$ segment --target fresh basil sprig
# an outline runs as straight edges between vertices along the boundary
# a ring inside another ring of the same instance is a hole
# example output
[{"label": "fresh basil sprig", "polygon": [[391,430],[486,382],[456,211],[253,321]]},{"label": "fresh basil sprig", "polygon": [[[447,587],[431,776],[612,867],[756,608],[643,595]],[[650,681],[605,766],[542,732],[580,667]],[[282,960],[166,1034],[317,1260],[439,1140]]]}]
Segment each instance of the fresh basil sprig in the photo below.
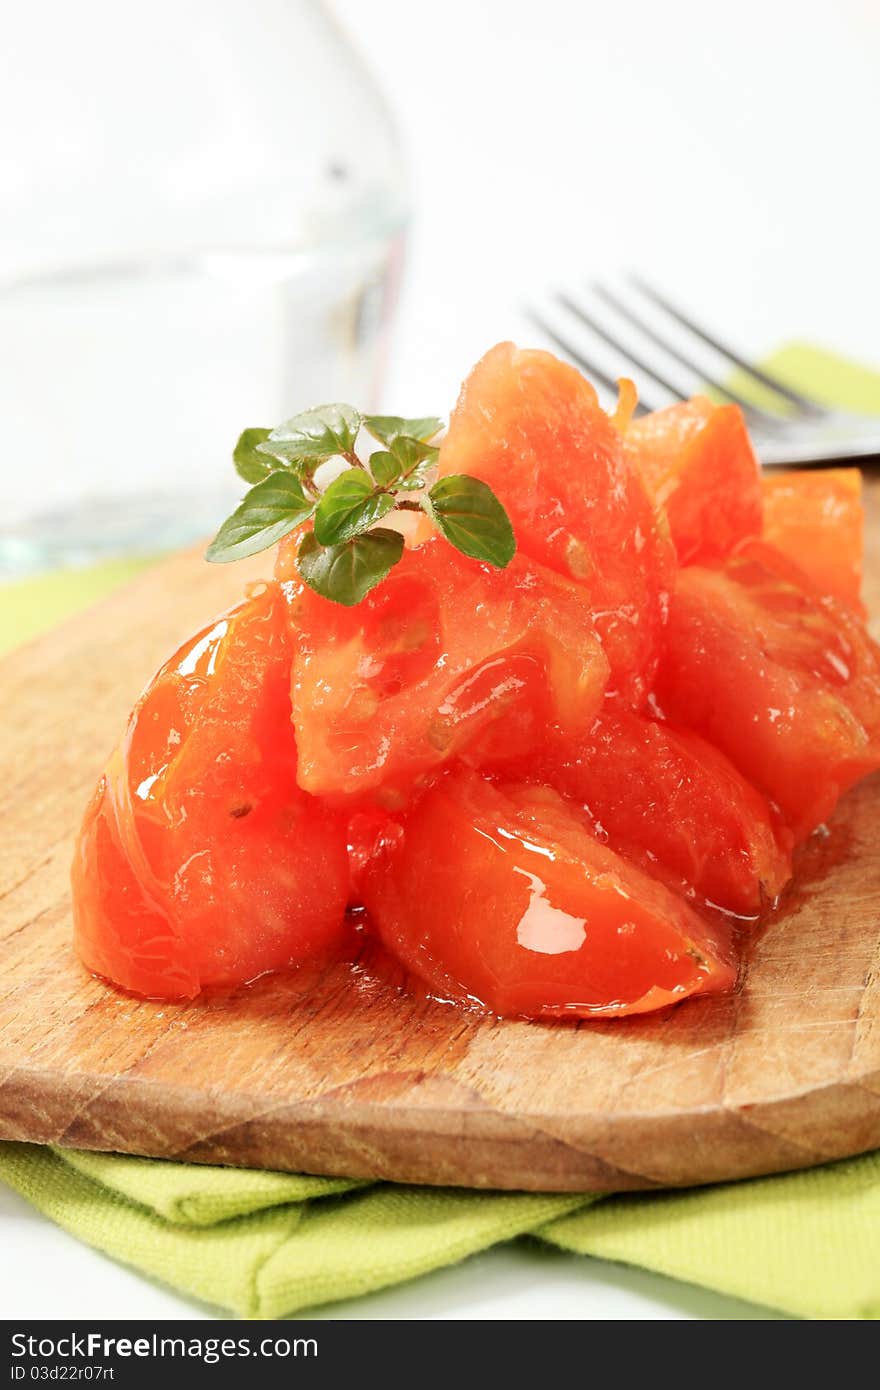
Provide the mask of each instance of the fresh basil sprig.
[{"label": "fresh basil sprig", "polygon": [[503,568],[512,560],[516,548],[514,535],[508,515],[493,491],[485,482],[467,475],[449,475],[438,480],[425,496],[424,509],[436,524],[448,541],[465,554]]},{"label": "fresh basil sprig", "polygon": [[[226,562],[259,553],[310,519],[314,526],[301,538],[296,563],[303,580],[322,596],[350,607],[358,602],[388,574],[404,553],[401,534],[378,524],[394,510],[425,511],[445,538],[462,553],[501,568],[510,563],[517,545],[506,510],[486,483],[464,474],[435,479],[439,448],[431,442],[443,427],[440,418],[364,415],[347,404],[330,404],[301,413],[272,430],[253,428],[243,431],[232,455],[238,474],[252,485],[239,506],[220,528],[206,554],[209,561]],[[349,465],[324,487],[315,482],[319,466],[339,458]],[[362,426],[382,447],[361,460],[355,449]]]},{"label": "fresh basil sprig", "polygon": [[297,563],[302,578],[318,593],[346,606],[356,605],[383,580],[402,556],[404,543],[401,533],[385,528],[377,528],[353,537],[344,544],[324,546],[317,541],[314,531],[305,535],[298,550]]},{"label": "fresh basil sprig", "polygon": [[334,546],[350,540],[366,531],[397,506],[394,493],[379,486],[363,468],[356,467],[348,470],[335,479],[322,495],[315,514],[314,533],[316,541],[325,546]]},{"label": "fresh basil sprig", "polygon": [[206,553],[206,559],[216,562],[228,562],[251,556],[271,546],[313,515],[317,507],[317,500],[306,492],[293,474],[277,471],[271,473],[253,486],[239,506],[222,525]]},{"label": "fresh basil sprig", "polygon": [[254,484],[260,482],[272,472],[276,466],[271,459],[259,450],[259,446],[267,439],[271,432],[269,429],[253,428],[244,430],[236,444],[233,454],[233,461],[237,472],[247,483]]},{"label": "fresh basil sprig", "polygon": [[337,455],[355,462],[354,446],[362,421],[360,413],[351,406],[338,404],[316,407],[293,417],[269,432],[268,437],[257,446],[259,452],[297,471],[314,466]]}]

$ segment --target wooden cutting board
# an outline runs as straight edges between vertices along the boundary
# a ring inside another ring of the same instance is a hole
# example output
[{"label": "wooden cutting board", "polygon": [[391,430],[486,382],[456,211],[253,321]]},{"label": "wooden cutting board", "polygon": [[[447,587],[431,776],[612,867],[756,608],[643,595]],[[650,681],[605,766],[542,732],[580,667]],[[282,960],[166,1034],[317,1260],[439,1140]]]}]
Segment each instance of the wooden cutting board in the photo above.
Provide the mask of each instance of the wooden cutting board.
[{"label": "wooden cutting board", "polygon": [[[733,997],[689,1001],[662,1016],[578,1025],[500,1021],[440,1005],[411,990],[392,966],[369,955],[258,982],[231,995],[183,1006],[135,1001],[89,977],[72,954],[68,866],[81,810],[136,694],[157,665],[185,636],[239,596],[243,583],[266,565],[209,567],[189,553],[173,558],[0,665],[3,831],[0,837],[0,1137],[209,1162],[436,1183],[553,1190],[618,1189],[706,1182],[806,1166],[880,1146],[880,781],[874,778],[845,799],[827,837],[814,839],[803,856],[797,887],[750,950],[743,989]],[[880,480],[870,486],[869,603],[880,614]]]}]

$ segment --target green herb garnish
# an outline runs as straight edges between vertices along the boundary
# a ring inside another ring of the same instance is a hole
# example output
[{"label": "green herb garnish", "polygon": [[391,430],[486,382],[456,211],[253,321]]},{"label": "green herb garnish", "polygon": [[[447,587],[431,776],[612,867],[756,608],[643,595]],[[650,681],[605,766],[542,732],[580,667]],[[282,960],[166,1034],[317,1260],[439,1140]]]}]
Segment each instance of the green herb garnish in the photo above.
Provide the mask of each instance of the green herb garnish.
[{"label": "green herb garnish", "polygon": [[[517,546],[506,510],[486,483],[466,475],[448,476],[435,481],[439,449],[431,442],[443,427],[441,419],[364,415],[349,405],[334,403],[303,412],[274,429],[251,428],[242,432],[232,456],[238,474],[252,486],[240,504],[220,528],[205,557],[212,562],[231,562],[268,548],[304,522],[313,520],[313,528],[304,535],[297,552],[297,566],[304,581],[322,596],[350,607],[356,604],[388,574],[404,553],[401,534],[378,524],[394,510],[424,511],[451,544],[468,556],[501,568],[509,564]],[[315,480],[319,468],[336,458],[350,465],[325,486]],[[361,427],[383,446],[362,460],[355,451]]]},{"label": "green herb garnish", "polygon": [[233,461],[237,472],[247,482],[253,484],[261,481],[271,473],[275,466],[269,457],[260,452],[258,446],[266,440],[272,432],[268,429],[252,428],[244,431],[238,440],[233,453]]}]

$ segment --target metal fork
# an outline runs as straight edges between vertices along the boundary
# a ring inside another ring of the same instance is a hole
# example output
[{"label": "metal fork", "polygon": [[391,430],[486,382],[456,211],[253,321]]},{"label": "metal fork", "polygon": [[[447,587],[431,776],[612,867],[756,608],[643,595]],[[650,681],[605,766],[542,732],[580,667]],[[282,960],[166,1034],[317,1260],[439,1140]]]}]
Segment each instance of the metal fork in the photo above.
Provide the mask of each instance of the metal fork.
[{"label": "metal fork", "polygon": [[[639,390],[639,412],[654,410],[665,402],[657,397],[657,389],[678,401],[708,387],[716,398],[742,406],[759,458],[766,465],[799,466],[880,458],[880,419],[852,414],[822,405],[739,353],[685,313],[659,291],[637,276],[630,276],[623,295],[598,282],[592,286],[590,297],[565,290],[554,293],[547,312],[529,307],[526,315],[555,347],[596,382],[616,394],[616,379],[591,355],[599,341],[615,354],[620,364],[614,375],[634,377]],[[718,379],[718,370],[736,372],[736,385]],[[709,362],[710,353],[720,367]],[[629,345],[634,336],[639,346]]]}]

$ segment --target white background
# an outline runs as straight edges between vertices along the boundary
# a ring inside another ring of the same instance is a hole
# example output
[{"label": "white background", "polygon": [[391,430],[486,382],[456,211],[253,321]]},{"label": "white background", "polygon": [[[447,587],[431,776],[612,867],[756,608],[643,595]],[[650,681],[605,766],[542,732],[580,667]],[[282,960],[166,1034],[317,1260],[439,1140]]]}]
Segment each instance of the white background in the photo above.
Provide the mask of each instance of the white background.
[{"label": "white background", "polygon": [[408,4],[403,0],[338,0],[335,5],[390,96],[408,147],[418,216],[402,323],[388,396],[402,406],[442,410],[454,396],[463,368],[501,336],[530,337],[516,313],[518,304],[552,286],[639,267],[756,352],[790,338],[808,338],[876,363],[880,360],[880,184],[876,177],[880,121],[880,4],[875,0],[739,0],[734,5],[693,0],[606,2],[599,0],[447,0],[442,4]]},{"label": "white background", "polygon": [[[880,133],[880,7],[875,0],[742,0],[730,6],[687,0],[616,4],[603,0],[449,0],[429,5],[403,0],[336,0],[335,9],[388,91],[409,152],[417,215],[386,406],[410,414],[447,410],[465,368],[492,341],[509,334],[528,339],[518,307],[553,286],[638,266],[750,349],[761,351],[789,338],[808,338],[876,363],[880,357],[878,137]],[[744,1305],[637,1272],[519,1248],[494,1252],[411,1285],[329,1310],[331,1317],[641,1318],[762,1316]],[[0,1190],[0,1303],[5,1317],[179,1317],[211,1315],[77,1244],[5,1190]]]}]

